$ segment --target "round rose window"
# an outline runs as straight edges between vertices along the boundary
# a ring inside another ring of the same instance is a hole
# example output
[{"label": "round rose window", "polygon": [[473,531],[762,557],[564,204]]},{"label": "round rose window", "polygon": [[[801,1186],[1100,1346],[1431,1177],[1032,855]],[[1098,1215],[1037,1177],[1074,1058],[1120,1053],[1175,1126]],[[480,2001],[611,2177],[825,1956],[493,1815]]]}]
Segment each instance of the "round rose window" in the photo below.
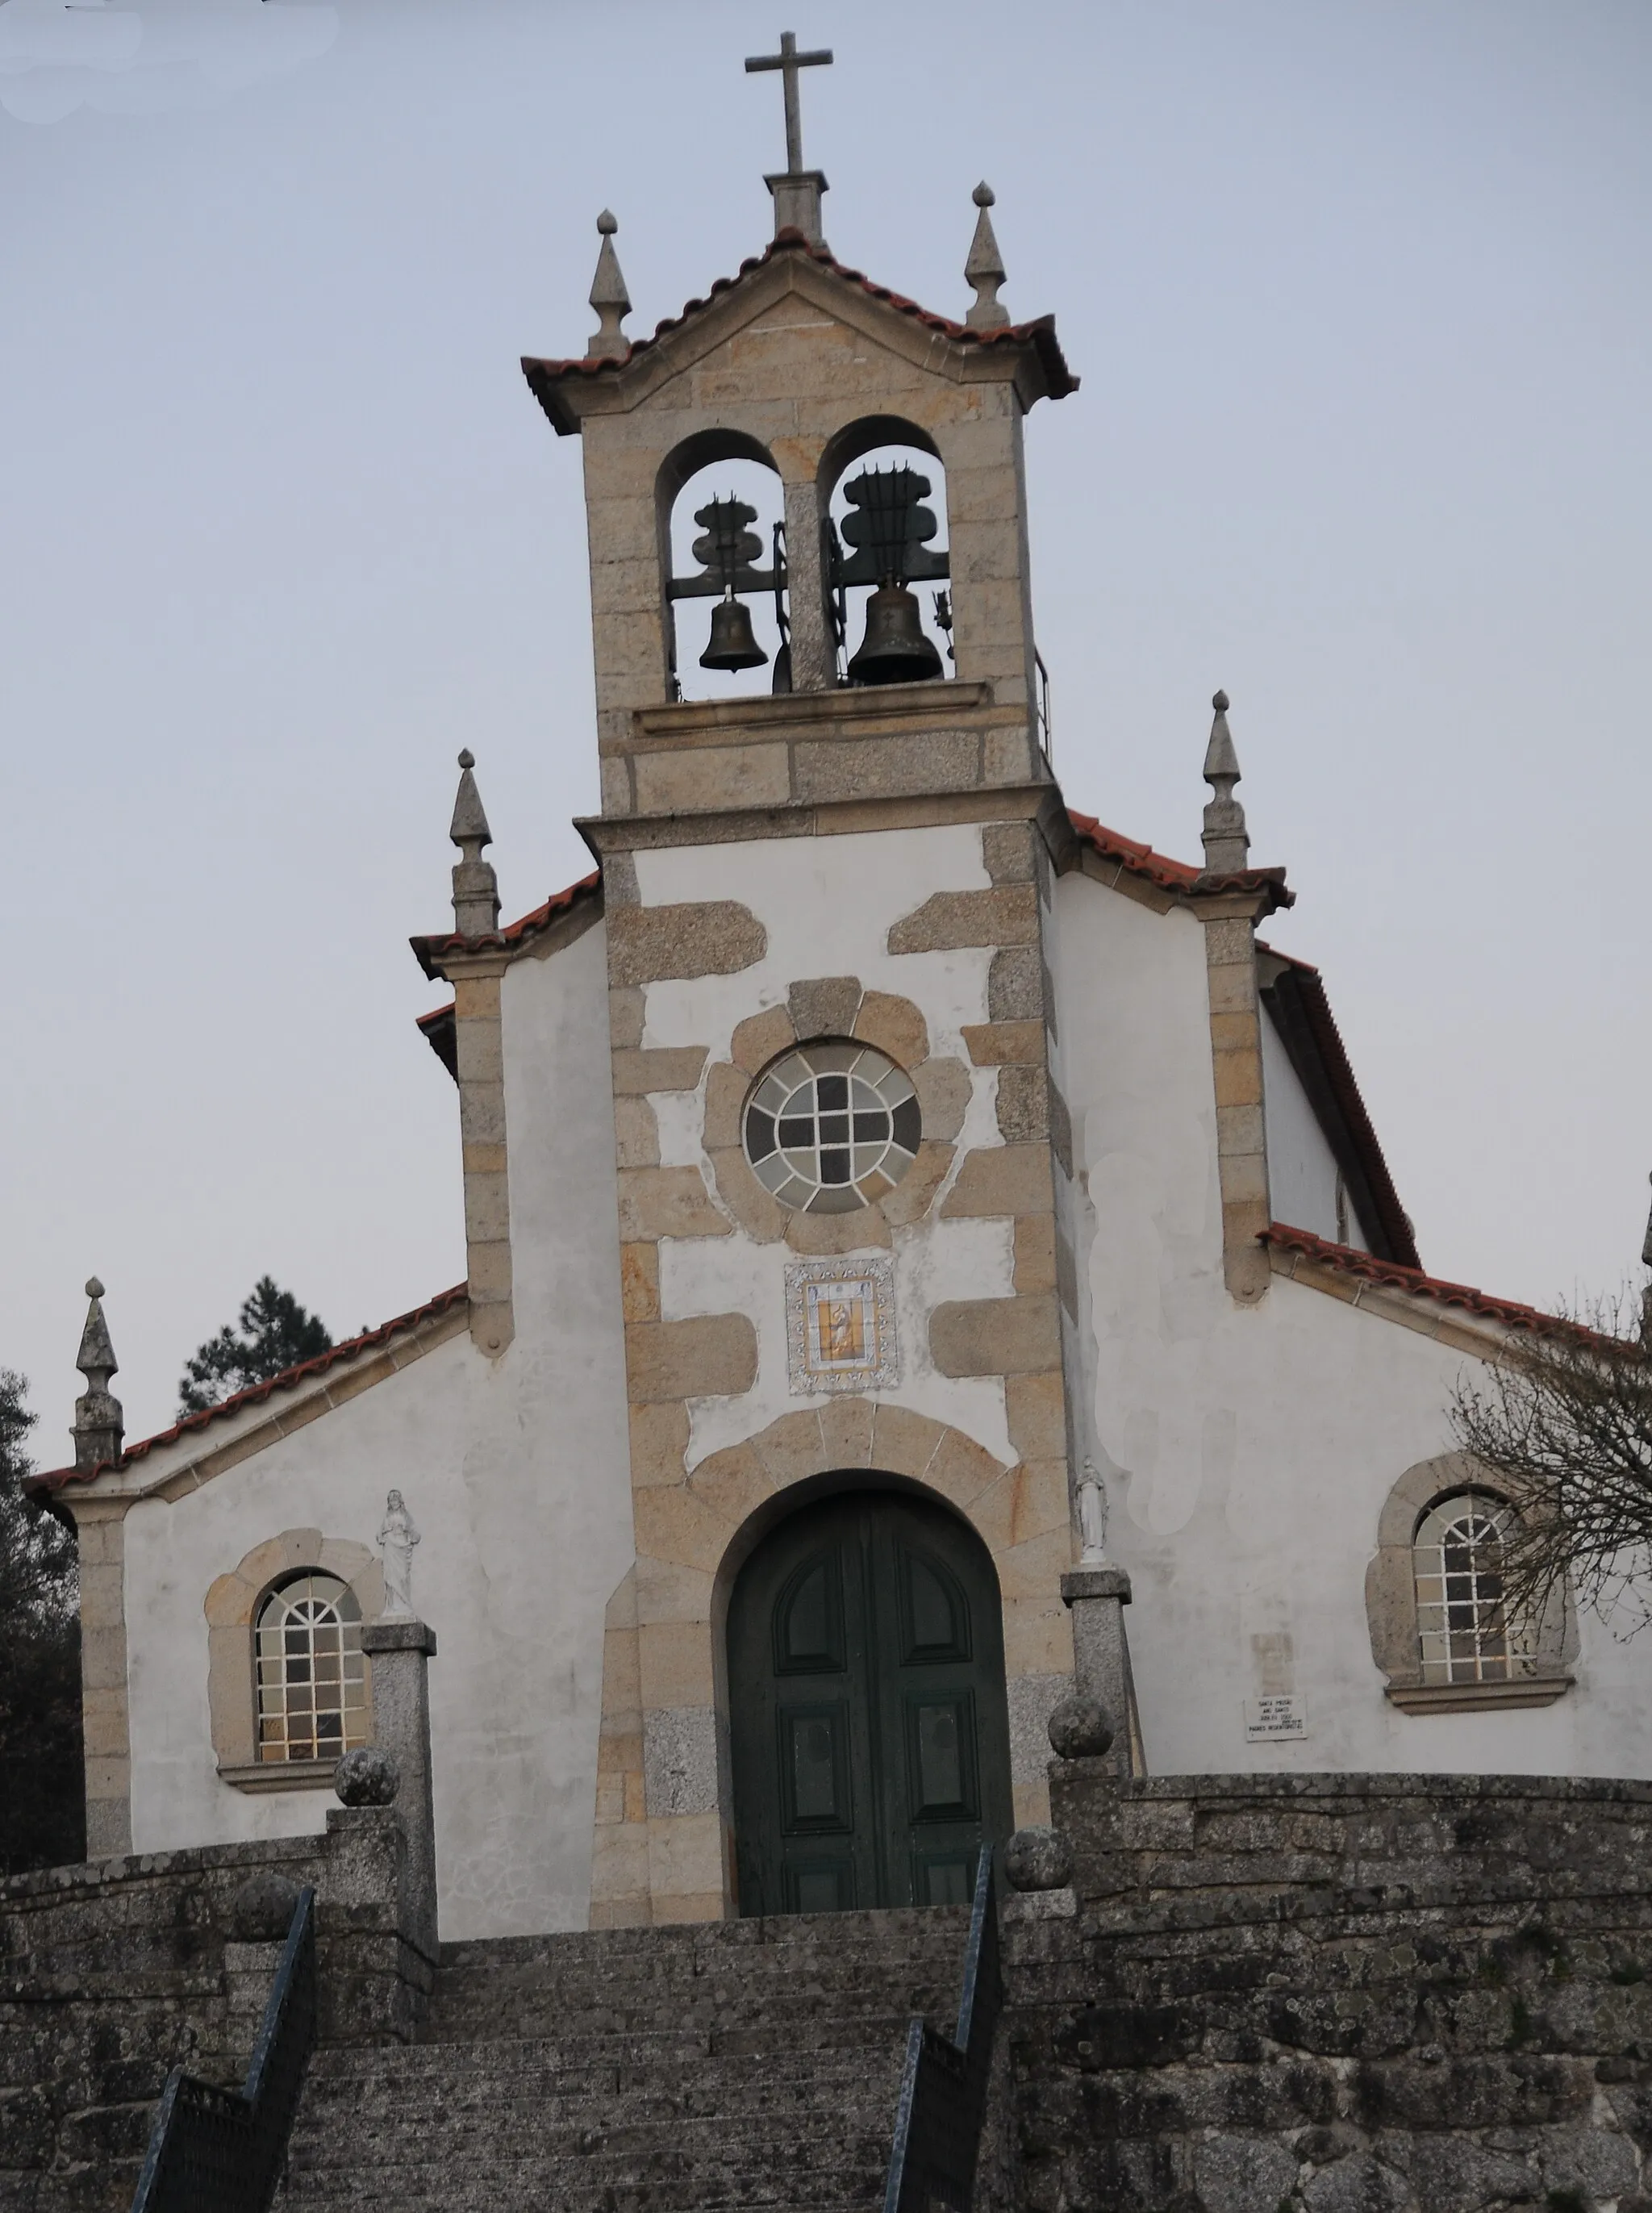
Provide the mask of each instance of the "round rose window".
[{"label": "round rose window", "polygon": [[892,1189],[909,1168],[921,1143],[921,1113],[912,1084],[900,1067],[875,1048],[846,1041],[826,1041],[796,1049],[779,1058],[760,1076],[746,1106],[743,1127],[746,1155],[759,1180],[786,1206],[818,1214],[844,1212],[874,1203]]}]

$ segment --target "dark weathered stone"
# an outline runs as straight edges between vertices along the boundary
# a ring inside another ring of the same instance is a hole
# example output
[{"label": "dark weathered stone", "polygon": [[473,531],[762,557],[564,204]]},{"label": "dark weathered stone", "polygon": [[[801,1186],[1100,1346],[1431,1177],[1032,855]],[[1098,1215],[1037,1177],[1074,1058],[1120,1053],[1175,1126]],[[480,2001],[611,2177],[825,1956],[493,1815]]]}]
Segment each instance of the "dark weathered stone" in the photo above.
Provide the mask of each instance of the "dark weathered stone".
[{"label": "dark weathered stone", "polygon": [[1035,1826],[1018,1829],[1004,1846],[1004,1873],[1013,1890],[1026,1892],[1055,1890],[1066,1885],[1071,1881],[1074,1862],[1070,1842],[1058,1830],[1051,1826]]},{"label": "dark weathered stone", "polygon": [[395,1801],[400,1781],[399,1765],[392,1753],[381,1747],[359,1747],[342,1755],[334,1771],[333,1789],[341,1804],[349,1807],[388,1806]]},{"label": "dark weathered stone", "polygon": [[253,1874],[237,1887],[231,1902],[231,1923],[235,1936],[242,1942],[270,1941],[286,1937],[300,1895],[300,1886],[285,1875],[268,1868]]},{"label": "dark weathered stone", "polygon": [[1065,1761],[1105,1755],[1113,1743],[1115,1733],[1113,1720],[1099,1700],[1076,1693],[1063,1698],[1052,1710],[1047,1727],[1050,1741],[1058,1756]]}]

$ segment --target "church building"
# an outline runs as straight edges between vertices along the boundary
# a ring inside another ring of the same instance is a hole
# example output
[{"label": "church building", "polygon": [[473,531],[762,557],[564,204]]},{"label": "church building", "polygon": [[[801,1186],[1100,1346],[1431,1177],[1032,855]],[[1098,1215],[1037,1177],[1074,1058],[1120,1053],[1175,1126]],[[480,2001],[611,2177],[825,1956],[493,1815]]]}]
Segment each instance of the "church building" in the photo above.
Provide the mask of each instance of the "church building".
[{"label": "church building", "polygon": [[374,1331],[147,1440],[125,1442],[98,1287],[82,1339],[75,1464],[43,1479],[81,1542],[88,1842],[93,1857],[320,1831],[341,1752],[375,1741],[373,1625],[426,1622],[440,1932],[445,1939],[966,1899],[979,1844],[1048,1818],[1049,1717],[1073,1687],[1081,1608],[1089,1607],[1119,1770],[1155,1775],[1326,1771],[1652,1776],[1652,1655],[1566,1607],[1535,1625],[1507,1621],[1496,1592],[1497,1534],[1512,1509],[1452,1448],[1456,1386],[1540,1315],[1425,1273],[1316,971],[1259,934],[1292,898],[1283,868],[1252,864],[1228,700],[1215,696],[1200,850],[1193,840],[1204,706],[1190,674],[1187,861],[1102,826],[1052,769],[1022,449],[1040,404],[1084,405],[1049,315],[1012,320],[984,186],[957,314],[925,309],[834,257],[796,119],[800,54],[783,46],[789,142],[769,244],[647,337],[631,338],[612,216],[600,217],[594,338],[571,359],[525,359],[526,396],[584,461],[600,813],[580,821],[594,870],[516,919],[503,920],[477,763],[460,754],[451,923],[412,946],[448,998],[421,1025],[456,1094],[467,1276]]}]

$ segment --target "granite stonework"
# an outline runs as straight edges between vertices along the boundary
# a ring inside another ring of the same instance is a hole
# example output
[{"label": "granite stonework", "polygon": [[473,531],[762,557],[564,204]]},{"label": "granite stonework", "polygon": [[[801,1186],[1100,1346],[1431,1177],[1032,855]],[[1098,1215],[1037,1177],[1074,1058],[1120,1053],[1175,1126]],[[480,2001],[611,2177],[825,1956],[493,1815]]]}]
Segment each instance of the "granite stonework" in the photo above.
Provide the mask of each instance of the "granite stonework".
[{"label": "granite stonework", "polygon": [[0,2206],[34,2213],[88,2213],[129,2205],[160,2091],[173,2065],[235,2088],[244,2077],[299,1888],[316,1888],[320,2038],[332,2048],[409,2039],[433,1979],[433,1963],[404,1938],[406,1844],[400,1815],[393,1808],[337,1809],[325,1835],[142,1856],[21,1875],[0,1884]]},{"label": "granite stonework", "polygon": [[991,2200],[1034,2213],[1648,2213],[1652,2194],[1652,1783],[1499,1777],[1312,1775],[1119,1780],[1100,1759],[1052,1766],[1053,1819],[1074,1845],[1078,1911],[1070,1917],[1005,1916],[1007,2090]]}]

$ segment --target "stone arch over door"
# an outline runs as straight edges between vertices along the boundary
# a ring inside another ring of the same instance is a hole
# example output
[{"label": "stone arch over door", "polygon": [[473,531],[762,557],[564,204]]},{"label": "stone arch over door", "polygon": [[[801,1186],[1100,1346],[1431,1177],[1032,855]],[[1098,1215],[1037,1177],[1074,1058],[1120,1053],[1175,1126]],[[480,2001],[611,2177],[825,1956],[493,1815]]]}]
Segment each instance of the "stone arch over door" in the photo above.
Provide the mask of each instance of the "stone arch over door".
[{"label": "stone arch over door", "polygon": [[1070,1680],[1073,1649],[1058,1581],[1074,1557],[1064,1461],[1003,1462],[960,1430],[903,1406],[856,1397],[782,1416],[753,1436],[706,1457],[681,1478],[633,1489],[637,1562],[608,1604],[594,1848],[591,1920],[594,1927],[722,1918],[734,1911],[735,1890],[725,1634],[728,1600],[738,1570],[768,1530],[805,1498],[875,1474],[948,1505],[977,1532],[991,1557],[999,1587],[1015,1822],[1048,1819],[1045,1722]]}]

